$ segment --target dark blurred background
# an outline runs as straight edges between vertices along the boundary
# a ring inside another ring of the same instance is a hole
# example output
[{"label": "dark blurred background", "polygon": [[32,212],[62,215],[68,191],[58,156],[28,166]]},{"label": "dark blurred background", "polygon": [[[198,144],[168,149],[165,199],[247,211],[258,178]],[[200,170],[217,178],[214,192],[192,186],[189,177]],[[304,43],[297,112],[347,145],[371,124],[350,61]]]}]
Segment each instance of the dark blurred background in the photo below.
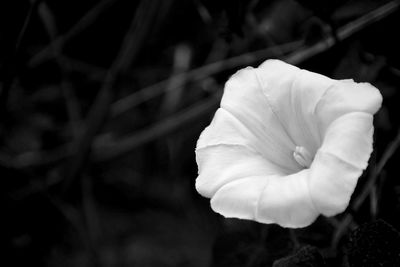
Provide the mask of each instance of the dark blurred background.
[{"label": "dark blurred background", "polygon": [[[400,142],[399,128],[400,43],[397,37],[400,24],[399,1],[327,0],[180,0],[157,1],[95,0],[79,1],[22,0],[0,2],[0,181],[2,213],[1,239],[4,256],[0,260],[1,266],[273,266],[321,266],[397,266],[400,246],[400,189],[397,148]],[[238,69],[249,65],[256,66],[268,58],[279,58],[295,65],[339,79],[352,78],[357,81],[370,82],[380,89],[384,99],[383,107],[375,117],[375,149],[369,168],[360,180],[348,211],[334,218],[320,218],[310,227],[290,231],[276,226],[224,218],[212,212],[208,200],[198,195],[194,187],[197,170],[194,151],[199,134],[210,121],[219,104],[225,81]],[[293,265],[305,262],[311,265]]]}]

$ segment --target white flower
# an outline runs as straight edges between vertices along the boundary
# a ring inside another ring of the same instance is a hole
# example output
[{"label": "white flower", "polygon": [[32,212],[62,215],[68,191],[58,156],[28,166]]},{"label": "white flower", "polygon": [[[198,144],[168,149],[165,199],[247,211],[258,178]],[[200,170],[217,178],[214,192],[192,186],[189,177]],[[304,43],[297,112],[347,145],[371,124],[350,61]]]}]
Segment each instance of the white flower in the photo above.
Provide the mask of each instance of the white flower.
[{"label": "white flower", "polygon": [[275,223],[285,227],[304,227],[312,223],[318,215],[333,216],[345,210],[359,178],[366,167],[372,150],[373,116],[381,106],[382,98],[378,90],[368,83],[356,83],[352,80],[334,80],[322,75],[301,69],[278,60],[267,60],[257,68],[248,67],[239,71],[228,80],[220,106],[211,123],[202,133],[197,143],[196,158],[199,170],[196,187],[200,194],[211,199],[211,206],[213,210],[225,216],[253,220],[263,223]]}]

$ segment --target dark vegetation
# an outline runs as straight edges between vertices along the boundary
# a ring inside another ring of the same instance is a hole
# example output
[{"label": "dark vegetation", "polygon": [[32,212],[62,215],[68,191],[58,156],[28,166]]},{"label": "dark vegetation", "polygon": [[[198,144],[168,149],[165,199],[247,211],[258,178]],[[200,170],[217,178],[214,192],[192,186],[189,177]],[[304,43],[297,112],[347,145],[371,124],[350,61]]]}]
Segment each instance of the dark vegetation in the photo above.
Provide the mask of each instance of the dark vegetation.
[{"label": "dark vegetation", "polygon": [[[400,24],[399,1],[325,0],[242,1],[238,0],[139,1],[109,0],[65,1],[1,1],[0,14],[0,181],[2,212],[1,241],[4,247],[1,266],[273,266],[399,266],[400,228],[400,188],[397,149],[399,145],[400,61],[398,31]],[[360,180],[348,211],[334,218],[320,218],[310,227],[290,231],[276,226],[223,218],[211,211],[208,200],[199,196],[193,187],[197,172],[194,150],[199,134],[209,122],[218,105],[225,80],[239,68],[249,65],[255,66],[269,58],[278,58],[337,79],[351,78],[372,83],[379,88],[384,98],[384,105],[375,118],[375,150],[368,169]]]}]

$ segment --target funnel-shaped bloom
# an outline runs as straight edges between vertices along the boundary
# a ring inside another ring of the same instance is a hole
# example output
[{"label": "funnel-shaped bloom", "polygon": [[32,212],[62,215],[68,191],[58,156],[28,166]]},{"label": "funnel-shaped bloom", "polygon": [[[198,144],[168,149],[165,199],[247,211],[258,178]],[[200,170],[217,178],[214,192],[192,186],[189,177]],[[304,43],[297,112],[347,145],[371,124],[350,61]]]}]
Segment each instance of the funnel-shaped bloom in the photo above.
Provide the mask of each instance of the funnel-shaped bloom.
[{"label": "funnel-shaped bloom", "polygon": [[225,216],[253,220],[264,223],[276,223],[285,227],[303,227],[312,223],[318,215],[333,216],[345,210],[359,178],[366,167],[372,150],[373,116],[381,106],[382,98],[378,90],[368,83],[356,83],[352,80],[334,80],[322,75],[303,70],[278,60],[268,60],[257,68],[246,68],[239,71],[228,80],[220,106],[211,123],[202,133],[197,143],[196,158],[199,170],[196,187],[200,194],[211,199],[211,206],[213,210]]}]

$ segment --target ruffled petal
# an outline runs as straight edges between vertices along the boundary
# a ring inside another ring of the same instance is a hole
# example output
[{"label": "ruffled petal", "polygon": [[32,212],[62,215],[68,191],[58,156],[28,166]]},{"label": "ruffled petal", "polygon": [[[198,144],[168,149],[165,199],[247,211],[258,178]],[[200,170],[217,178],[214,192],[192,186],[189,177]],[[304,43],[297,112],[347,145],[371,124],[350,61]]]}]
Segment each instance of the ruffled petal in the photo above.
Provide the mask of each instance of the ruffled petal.
[{"label": "ruffled petal", "polygon": [[284,175],[285,171],[267,160],[260,154],[240,145],[215,145],[196,150],[196,158],[199,170],[199,175],[196,181],[196,190],[202,195],[210,198],[223,186],[233,181],[247,177],[256,176],[278,175],[276,174]]},{"label": "ruffled petal", "polygon": [[320,149],[321,151],[329,153],[358,168],[364,170],[368,164],[368,160],[373,149],[372,143],[373,139],[373,117],[371,114],[362,112],[353,112],[344,115],[338,118],[330,124],[326,132],[323,143]]},{"label": "ruffled petal", "polygon": [[314,207],[309,194],[307,180],[308,170],[304,170],[295,174],[287,176],[269,175],[271,176],[254,176],[236,180],[225,185],[218,190],[211,200],[211,205],[213,210],[227,217],[232,217],[245,219],[249,219],[264,223],[276,223],[284,227],[290,227],[295,228],[307,226],[313,222],[319,214]]},{"label": "ruffled petal", "polygon": [[381,106],[382,102],[382,96],[377,88],[368,83],[358,83],[347,80],[343,80],[339,81],[335,81],[333,85],[329,87],[321,98],[315,109],[315,113],[318,117],[322,132],[323,135],[325,130],[337,118],[347,113],[354,112],[365,112],[371,114],[375,114]]},{"label": "ruffled petal", "polygon": [[220,188],[212,198],[211,201],[211,206],[214,211],[226,217],[252,220],[256,220],[256,213],[258,204],[258,200],[268,182],[267,176],[254,176],[240,179],[229,183]]},{"label": "ruffled petal", "polygon": [[260,197],[258,205],[257,221],[265,223],[276,223],[284,227],[298,228],[308,226],[318,217],[319,213],[314,206],[310,194],[308,186],[309,172],[308,168],[301,171],[287,176],[280,177],[276,176],[271,176],[268,183]]},{"label": "ruffled petal", "polygon": [[323,214],[327,216],[332,216],[344,211],[347,207],[358,180],[362,173],[368,164],[368,160],[372,151],[373,122],[373,118],[371,114],[362,112],[353,112],[341,116],[331,123],[326,132],[325,138],[322,146],[315,157],[311,167],[310,184],[310,191],[315,204],[318,210]]},{"label": "ruffled petal", "polygon": [[320,213],[326,216],[333,216],[344,211],[347,207],[358,180],[361,175],[363,170],[354,166],[332,154],[320,150],[316,155],[310,169],[309,188],[311,197],[316,208]]}]

